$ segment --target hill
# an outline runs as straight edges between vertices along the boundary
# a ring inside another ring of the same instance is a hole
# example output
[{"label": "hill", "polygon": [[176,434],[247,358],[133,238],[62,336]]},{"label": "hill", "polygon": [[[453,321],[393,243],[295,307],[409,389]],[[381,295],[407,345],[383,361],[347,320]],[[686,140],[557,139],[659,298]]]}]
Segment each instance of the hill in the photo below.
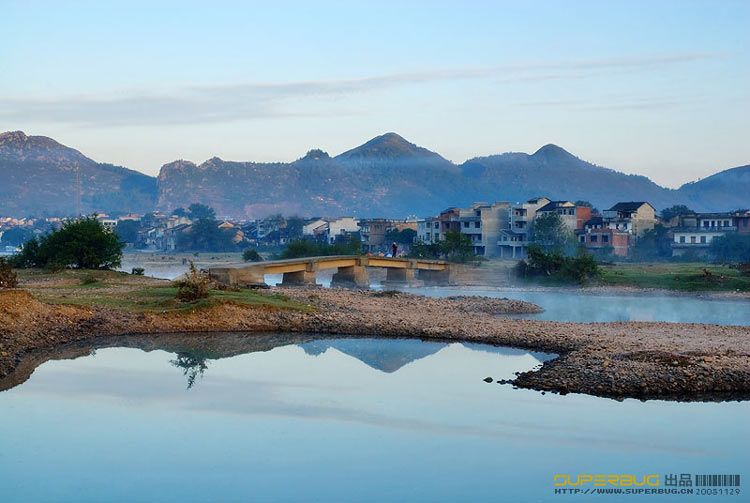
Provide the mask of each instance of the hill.
[{"label": "hill", "polygon": [[[679,190],[685,199],[688,206],[694,209],[709,209],[717,211],[729,211],[737,209],[750,207],[750,168],[750,164],[725,170],[698,181],[683,185]],[[710,201],[712,206],[706,207],[706,201]]]},{"label": "hill", "polygon": [[77,169],[80,175],[81,197],[81,208],[84,214],[99,210],[107,212],[150,211],[155,203],[157,191],[155,179],[139,172],[108,164],[97,163],[74,149],[65,146],[48,137],[40,136],[28,136],[19,131],[0,133],[0,178],[3,182],[0,186],[0,214],[21,216],[46,214],[55,215],[75,215],[77,203]]}]

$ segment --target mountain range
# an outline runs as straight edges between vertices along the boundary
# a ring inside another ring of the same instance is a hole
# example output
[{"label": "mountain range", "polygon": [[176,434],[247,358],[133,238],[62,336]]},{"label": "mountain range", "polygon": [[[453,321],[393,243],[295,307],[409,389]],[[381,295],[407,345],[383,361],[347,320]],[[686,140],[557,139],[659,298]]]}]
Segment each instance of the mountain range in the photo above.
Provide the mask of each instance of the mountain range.
[{"label": "mountain range", "polygon": [[122,167],[95,162],[77,151],[44,136],[29,136],[17,131],[0,134],[0,215],[74,214],[77,206],[77,191],[81,188],[80,204],[83,212],[104,211],[109,213],[126,212],[168,211],[197,201],[212,206],[221,217],[256,218],[271,214],[376,217],[403,217],[409,215],[432,215],[449,206],[466,206],[476,201],[520,201],[541,195],[556,199],[587,200],[600,208],[606,208],[618,201],[647,200],[660,209],[676,204],[685,204],[698,211],[726,211],[749,206],[750,165],[729,169],[676,189],[665,188],[642,176],[625,174],[584,161],[556,145],[547,144],[532,154],[508,153],[473,158],[461,164],[456,164],[431,151],[413,144],[394,133],[387,133],[334,157],[316,148],[292,163],[265,163],[226,161],[215,157],[200,164],[179,160],[165,164],[156,178]]}]

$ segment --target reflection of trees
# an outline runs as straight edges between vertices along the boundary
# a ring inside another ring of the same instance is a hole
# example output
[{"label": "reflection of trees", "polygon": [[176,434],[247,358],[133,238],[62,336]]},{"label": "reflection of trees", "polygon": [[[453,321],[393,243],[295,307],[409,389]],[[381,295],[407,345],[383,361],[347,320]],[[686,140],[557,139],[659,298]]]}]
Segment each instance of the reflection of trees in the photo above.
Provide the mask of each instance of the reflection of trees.
[{"label": "reflection of trees", "polygon": [[169,361],[172,365],[183,370],[183,374],[187,379],[187,389],[191,389],[193,386],[198,375],[202,378],[204,372],[207,368],[207,360],[202,354],[181,352],[176,354],[176,359]]}]

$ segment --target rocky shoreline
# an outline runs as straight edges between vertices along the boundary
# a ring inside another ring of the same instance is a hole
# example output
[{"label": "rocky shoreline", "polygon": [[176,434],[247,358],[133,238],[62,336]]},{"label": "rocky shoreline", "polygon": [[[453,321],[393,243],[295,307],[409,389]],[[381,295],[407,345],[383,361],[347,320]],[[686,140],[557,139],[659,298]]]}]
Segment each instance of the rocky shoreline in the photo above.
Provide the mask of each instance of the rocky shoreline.
[{"label": "rocky shoreline", "polygon": [[431,298],[401,293],[309,288],[272,288],[269,293],[279,293],[311,307],[306,311],[285,310],[228,303],[181,313],[129,312],[103,308],[44,304],[24,290],[0,291],[0,381],[19,381],[18,372],[30,374],[35,366],[33,355],[67,344],[108,338],[149,337],[164,333],[181,334],[187,342],[197,332],[235,332],[316,334],[414,338],[479,342],[559,354],[558,358],[545,362],[539,370],[521,373],[508,384],[518,387],[561,393],[582,393],[618,399],[628,398],[678,400],[729,400],[750,398],[750,327],[645,322],[595,323],[566,323],[517,319],[506,315],[539,311],[537,306],[521,301],[477,297]]}]

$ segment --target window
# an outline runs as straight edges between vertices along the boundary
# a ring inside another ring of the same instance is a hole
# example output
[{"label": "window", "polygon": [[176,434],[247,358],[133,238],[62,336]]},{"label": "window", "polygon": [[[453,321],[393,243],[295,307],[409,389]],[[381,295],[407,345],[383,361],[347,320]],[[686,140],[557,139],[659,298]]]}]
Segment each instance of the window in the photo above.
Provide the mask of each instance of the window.
[{"label": "window", "polygon": [[593,233],[590,237],[590,242],[592,242],[593,243],[598,242],[598,235],[594,235]]},{"label": "window", "polygon": [[602,243],[608,243],[609,241],[609,236],[607,235],[602,235]]},{"label": "window", "polygon": [[469,222],[464,222],[463,225],[464,228],[468,228],[469,226]]},{"label": "window", "polygon": [[580,237],[579,235],[579,240],[581,243],[585,243],[585,237],[586,236],[582,235]]},{"label": "window", "polygon": [[680,236],[679,241],[681,243],[685,243],[686,241],[686,237],[684,236]]},{"label": "window", "polygon": [[474,224],[475,229],[476,228],[480,228],[481,224],[481,222],[480,221],[476,221]]},{"label": "window", "polygon": [[435,222],[434,224],[434,228],[437,229],[439,228],[439,222]]},{"label": "window", "polygon": [[702,244],[706,244],[707,240],[706,241],[706,236],[701,236],[700,239],[700,241]]},{"label": "window", "polygon": [[695,244],[697,241],[696,236],[691,236],[690,239],[691,244]]}]

